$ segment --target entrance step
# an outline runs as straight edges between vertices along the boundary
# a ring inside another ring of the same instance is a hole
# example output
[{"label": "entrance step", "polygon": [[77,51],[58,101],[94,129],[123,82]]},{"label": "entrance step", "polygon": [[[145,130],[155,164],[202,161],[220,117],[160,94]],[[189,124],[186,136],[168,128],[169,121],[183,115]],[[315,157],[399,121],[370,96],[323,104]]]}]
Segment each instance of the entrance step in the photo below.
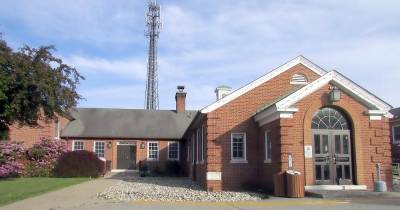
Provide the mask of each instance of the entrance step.
[{"label": "entrance step", "polygon": [[377,192],[373,192],[365,190],[306,190],[306,196],[311,197],[327,199],[359,199],[380,198],[391,198],[396,197],[400,198],[400,193],[388,192],[383,193]]},{"label": "entrance step", "polygon": [[114,170],[107,172],[104,176],[104,178],[110,178],[131,177],[138,177],[139,175],[139,170]]},{"label": "entrance step", "polygon": [[367,190],[367,186],[365,185],[312,185],[310,186],[305,186],[305,190],[328,190],[326,191],[332,190],[336,191],[341,190]]}]

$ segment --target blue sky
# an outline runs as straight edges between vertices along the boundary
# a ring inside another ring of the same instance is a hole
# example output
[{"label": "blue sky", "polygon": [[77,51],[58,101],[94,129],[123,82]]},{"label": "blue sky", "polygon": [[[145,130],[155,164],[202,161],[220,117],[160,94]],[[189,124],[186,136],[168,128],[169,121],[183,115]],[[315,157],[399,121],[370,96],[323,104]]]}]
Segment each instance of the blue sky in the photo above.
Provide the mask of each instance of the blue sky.
[{"label": "blue sky", "polygon": [[[301,54],[327,70],[336,69],[373,93],[395,106],[400,106],[399,86],[400,76],[400,1],[384,1],[316,0],[310,1],[222,0],[158,0],[162,7],[163,28],[160,35],[159,46],[159,88],[161,109],[173,109],[175,105],[174,96],[176,86],[180,84],[186,85],[188,93],[187,99],[188,109],[200,109],[215,100],[214,90],[217,85],[229,85],[235,89],[242,86],[291,59]],[[5,39],[12,47],[17,48],[24,44],[36,46],[54,44],[57,49],[56,54],[69,64],[77,68],[86,78],[79,87],[79,91],[86,99],[78,104],[82,107],[100,107],[143,108],[146,70],[147,39],[144,35],[144,15],[146,7],[146,0],[118,0],[114,1],[100,0],[63,1],[59,0],[2,0],[0,8],[0,31]]]}]

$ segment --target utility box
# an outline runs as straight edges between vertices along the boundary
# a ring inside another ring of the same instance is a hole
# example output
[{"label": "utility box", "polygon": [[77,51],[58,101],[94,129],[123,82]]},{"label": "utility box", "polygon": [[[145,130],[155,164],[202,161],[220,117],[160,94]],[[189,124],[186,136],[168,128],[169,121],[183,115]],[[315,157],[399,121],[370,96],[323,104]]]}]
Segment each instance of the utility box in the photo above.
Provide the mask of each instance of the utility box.
[{"label": "utility box", "polygon": [[286,171],[286,193],[287,197],[292,198],[303,198],[305,195],[305,191],[304,186],[305,188],[304,179],[304,175],[297,171],[289,170],[290,171]]}]

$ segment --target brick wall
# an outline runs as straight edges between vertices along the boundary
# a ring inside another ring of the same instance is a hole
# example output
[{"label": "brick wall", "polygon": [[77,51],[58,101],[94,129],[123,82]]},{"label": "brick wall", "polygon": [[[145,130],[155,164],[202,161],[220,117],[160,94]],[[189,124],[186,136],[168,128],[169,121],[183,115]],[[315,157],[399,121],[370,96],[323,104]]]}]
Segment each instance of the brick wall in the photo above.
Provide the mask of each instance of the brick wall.
[{"label": "brick wall", "polygon": [[[300,64],[257,87],[214,111],[207,114],[207,172],[222,172],[222,181],[207,181],[207,189],[219,190],[242,189],[254,185],[271,191],[272,175],[277,172],[287,170],[287,157],[290,152],[293,156],[295,169],[305,174],[306,184],[310,185],[314,184],[313,159],[304,159],[304,145],[312,145],[311,121],[313,116],[320,108],[329,105],[344,111],[354,123],[352,131],[352,136],[354,152],[354,163],[355,184],[367,185],[368,189],[372,189],[375,176],[375,163],[382,163],[383,178],[391,188],[390,156],[391,156],[388,118],[377,121],[370,121],[365,112],[369,109],[342,91],[342,100],[328,105],[327,95],[330,90],[328,85],[308,96],[293,106],[301,110],[294,114],[294,119],[281,119],[268,124],[260,128],[254,121],[253,116],[257,109],[293,89],[289,82],[293,74],[298,73],[306,75],[311,82],[320,77],[313,72]],[[247,137],[247,163],[231,163],[231,140],[230,134],[237,132],[245,132]],[[264,163],[264,130],[270,130],[273,138],[272,163]]]},{"label": "brick wall", "polygon": [[310,185],[314,184],[314,180],[313,159],[304,159],[304,145],[312,145],[312,138],[311,121],[313,116],[321,107],[330,106],[344,112],[353,123],[351,135],[352,147],[354,151],[353,162],[355,163],[353,172],[355,175],[355,184],[367,185],[368,189],[373,189],[373,184],[375,177],[375,163],[382,163],[383,175],[383,180],[386,181],[389,187],[391,186],[391,164],[390,137],[388,119],[386,118],[376,121],[370,121],[368,116],[364,113],[369,109],[343,91],[341,95],[341,100],[332,104],[328,102],[329,85],[328,85],[308,96],[293,106],[299,108],[299,112],[295,113],[293,119],[280,119],[281,135],[281,153],[282,170],[286,170],[287,159],[288,153],[292,153],[295,168],[305,174],[306,184]]},{"label": "brick wall", "polygon": [[[214,172],[222,172],[222,181],[217,181],[207,182],[207,188],[216,190],[227,189],[240,189],[257,184],[259,180],[255,179],[259,173],[258,166],[262,160],[259,148],[260,144],[259,139],[264,138],[259,136],[259,131],[258,126],[254,121],[252,117],[257,109],[285,93],[294,88],[289,82],[293,75],[297,73],[304,74],[310,82],[318,78],[319,76],[304,66],[299,64],[285,72],[261,85],[212,112],[207,114],[207,126],[208,130],[207,135],[207,171]],[[246,132],[247,142],[247,157],[248,163],[230,163],[231,155],[230,147],[231,141],[231,132]]]},{"label": "brick wall", "polygon": [[[166,170],[166,164],[168,160],[168,140],[164,140],[154,141],[159,142],[159,160],[147,160],[147,152],[148,146],[147,141],[141,140],[120,140],[125,142],[136,142],[136,166],[138,170],[140,160],[148,165],[150,170],[158,170],[162,172]],[[118,147],[117,143],[119,140],[92,140],[84,139],[84,148],[85,150],[94,152],[94,141],[101,141],[105,142],[105,158],[107,161],[111,161],[111,169],[117,169],[117,147]],[[180,144],[179,152],[180,154],[180,161],[182,161],[183,155],[182,157],[184,151],[182,151],[182,144]],[[73,140],[67,140],[68,148],[72,150]],[[111,142],[111,148],[106,147]],[[144,148],[140,148],[142,144],[144,144]]]},{"label": "brick wall", "polygon": [[[13,141],[22,142],[23,142],[24,147],[28,148],[32,146],[34,144],[40,142],[43,138],[50,139],[54,139],[55,137],[55,128],[57,124],[53,121],[46,121],[42,119],[38,121],[38,126],[33,127],[27,126],[19,126],[18,124],[14,124],[9,127],[9,140]],[[69,120],[65,118],[60,118],[60,130],[62,129],[68,124]]]},{"label": "brick wall", "polygon": [[[195,125],[187,132],[187,136],[185,138],[186,151],[184,155],[185,159],[185,166],[187,174],[192,180],[194,180],[202,186],[206,188],[206,177],[207,155],[209,155],[209,152],[207,152],[207,145],[206,136],[207,134],[206,119],[203,119]],[[201,158],[201,146],[202,148],[201,140],[203,134],[203,158]],[[189,145],[189,159],[187,159],[187,149]]]},{"label": "brick wall", "polygon": [[[276,120],[263,126],[259,130],[259,144],[258,151],[259,157],[258,169],[259,167],[258,175],[259,187],[265,191],[272,192],[273,190],[273,175],[281,171],[281,164],[280,160],[281,156],[280,128],[280,120]],[[271,162],[264,162],[265,156],[265,132],[269,130],[271,137]]]}]

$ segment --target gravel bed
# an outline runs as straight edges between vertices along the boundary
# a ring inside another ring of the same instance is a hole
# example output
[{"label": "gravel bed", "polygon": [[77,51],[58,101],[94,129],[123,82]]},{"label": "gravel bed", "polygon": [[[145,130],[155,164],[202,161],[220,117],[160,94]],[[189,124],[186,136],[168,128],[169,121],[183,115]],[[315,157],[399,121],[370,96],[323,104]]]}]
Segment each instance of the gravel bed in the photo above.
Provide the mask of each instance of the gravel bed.
[{"label": "gravel bed", "polygon": [[252,192],[230,192],[226,191],[222,192],[208,192],[202,189],[194,182],[187,178],[172,178],[146,177],[144,178],[138,177],[132,180],[121,181],[102,192],[97,195],[98,197],[103,199],[123,201],[132,200],[161,201],[239,201],[253,201],[262,200],[266,196],[263,194]]}]

